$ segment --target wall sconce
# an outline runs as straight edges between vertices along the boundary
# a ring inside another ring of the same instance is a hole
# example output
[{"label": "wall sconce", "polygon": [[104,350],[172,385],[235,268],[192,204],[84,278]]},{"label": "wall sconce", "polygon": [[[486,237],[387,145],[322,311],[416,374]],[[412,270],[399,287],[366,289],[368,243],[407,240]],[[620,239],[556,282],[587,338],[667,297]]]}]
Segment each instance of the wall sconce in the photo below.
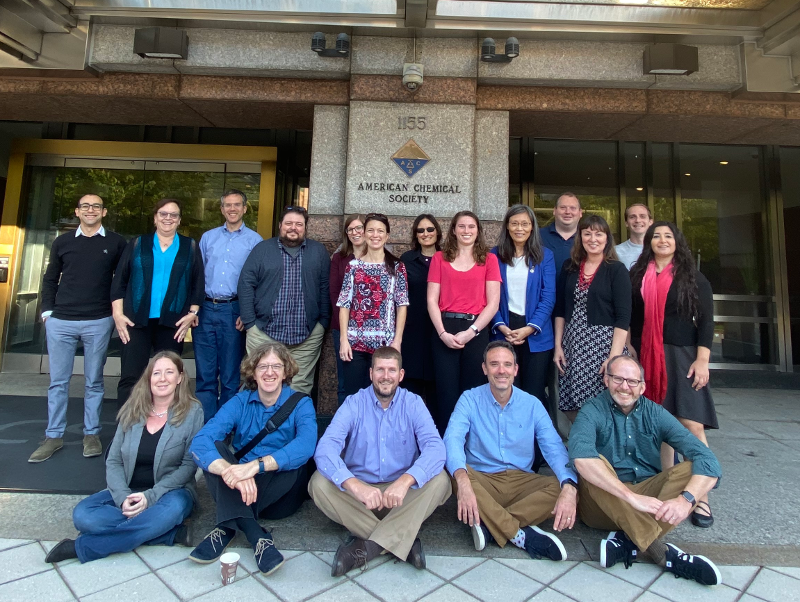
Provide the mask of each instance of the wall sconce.
[{"label": "wall sconce", "polygon": [[149,27],[151,28],[137,29],[135,32],[133,52],[143,58],[188,59],[188,36],[187,31],[163,27]]},{"label": "wall sconce", "polygon": [[509,37],[506,41],[505,48],[505,54],[496,54],[495,40],[491,38],[487,38],[483,40],[481,48],[481,59],[483,62],[500,63],[508,63],[519,56],[519,42],[517,38],[513,37]]},{"label": "wall sconce", "polygon": [[660,44],[653,44],[646,47],[643,56],[643,74],[648,75],[688,75],[699,70],[698,47],[668,43]]},{"label": "wall sconce", "polygon": [[321,32],[317,32],[312,35],[311,49],[320,56],[325,57],[329,57],[348,58],[350,51],[350,39],[349,35],[345,33],[341,33],[337,36],[335,49],[326,49],[326,35]]}]

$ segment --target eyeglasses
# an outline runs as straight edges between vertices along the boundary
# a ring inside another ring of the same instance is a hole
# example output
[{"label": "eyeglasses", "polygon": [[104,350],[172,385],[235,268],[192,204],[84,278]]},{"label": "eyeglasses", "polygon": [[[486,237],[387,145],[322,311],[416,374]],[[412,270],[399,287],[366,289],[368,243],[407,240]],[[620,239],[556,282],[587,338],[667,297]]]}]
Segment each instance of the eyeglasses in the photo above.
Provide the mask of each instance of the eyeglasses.
[{"label": "eyeglasses", "polygon": [[385,221],[389,222],[387,216],[381,213],[374,213],[374,212],[366,215],[365,219],[365,223],[373,219],[380,221]]},{"label": "eyeglasses", "polygon": [[608,374],[610,378],[615,385],[620,386],[625,382],[627,382],[628,386],[633,389],[639,386],[644,381],[637,379],[626,379],[622,377],[614,375]]},{"label": "eyeglasses", "polygon": [[360,226],[356,226],[348,228],[346,231],[348,234],[352,234],[359,233],[364,231],[364,226],[362,225]]},{"label": "eyeglasses", "polygon": [[514,228],[528,228],[532,226],[531,222],[529,221],[525,221],[519,222],[515,221],[509,223],[509,227]]},{"label": "eyeglasses", "polygon": [[82,211],[90,211],[88,210],[101,211],[103,208],[103,204],[97,204],[99,203],[92,204],[88,204],[84,203],[79,205],[79,209]]},{"label": "eyeglasses", "polygon": [[424,227],[426,228],[420,227],[416,228],[416,232],[417,234],[421,234],[425,232],[431,233],[435,231],[435,227],[431,226],[432,227]]},{"label": "eyeglasses", "polygon": [[172,212],[158,211],[157,214],[160,219],[164,220],[169,219],[176,220],[180,218],[180,212]]},{"label": "eyeglasses", "polygon": [[259,364],[256,368],[256,373],[262,374],[270,370],[270,369],[274,372],[280,372],[284,368],[284,364]]}]

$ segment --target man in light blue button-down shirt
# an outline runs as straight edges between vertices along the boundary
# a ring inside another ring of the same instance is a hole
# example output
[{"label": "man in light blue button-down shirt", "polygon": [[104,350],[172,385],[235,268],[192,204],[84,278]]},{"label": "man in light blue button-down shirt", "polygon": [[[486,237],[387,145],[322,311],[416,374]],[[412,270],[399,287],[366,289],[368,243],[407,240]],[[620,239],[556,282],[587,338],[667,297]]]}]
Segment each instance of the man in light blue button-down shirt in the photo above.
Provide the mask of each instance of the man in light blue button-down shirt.
[{"label": "man in light blue button-down shirt", "polygon": [[309,482],[309,492],[315,503],[330,519],[347,527],[356,537],[339,547],[333,562],[332,575],[339,576],[386,551],[420,569],[425,567],[425,557],[417,534],[423,521],[452,495],[450,481],[443,469],[445,461],[445,448],[430,414],[421,398],[398,386],[403,377],[401,354],[391,347],[381,347],[374,352],[370,372],[372,385],[346,398],[318,443],[315,458],[318,470]]},{"label": "man in light blue button-down shirt", "polygon": [[[553,516],[556,531],[573,528],[576,517],[577,493],[577,474],[567,466],[568,454],[544,407],[538,399],[512,386],[518,367],[513,347],[505,341],[494,341],[488,345],[484,354],[483,370],[490,383],[464,392],[451,416],[444,438],[447,454],[446,466],[452,476],[458,499],[458,518],[472,528],[474,544],[477,550],[482,550],[488,541],[494,540],[502,547],[509,542],[527,551],[531,557],[565,561],[567,553],[559,539],[554,535],[541,530],[536,525]],[[532,471],[535,440],[557,477],[538,475]]]}]

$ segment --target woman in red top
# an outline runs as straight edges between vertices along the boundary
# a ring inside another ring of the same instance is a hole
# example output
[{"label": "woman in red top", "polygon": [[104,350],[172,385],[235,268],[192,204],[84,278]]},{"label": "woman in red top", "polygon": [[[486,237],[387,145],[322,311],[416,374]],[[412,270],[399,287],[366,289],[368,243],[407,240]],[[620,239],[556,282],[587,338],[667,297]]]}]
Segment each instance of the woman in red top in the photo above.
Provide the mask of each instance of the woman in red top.
[{"label": "woman in red top", "polygon": [[501,278],[497,257],[488,251],[478,217],[472,211],[461,211],[453,217],[442,250],[436,253],[431,261],[428,277],[427,306],[434,327],[433,352],[438,398],[432,409],[433,416],[440,433],[444,433],[451,414],[461,393],[487,382],[482,370],[483,352],[490,339],[488,326],[499,306]]},{"label": "woman in red top", "polygon": [[364,231],[365,221],[365,216],[361,214],[354,214],[346,217],[342,230],[342,242],[331,258],[329,285],[330,297],[333,308],[331,320],[331,331],[337,362],[337,375],[338,379],[337,400],[340,407],[346,397],[344,383],[344,366],[340,356],[339,308],[337,302],[341,291],[345,273],[348,265],[353,259],[361,257],[366,252],[366,239]]}]

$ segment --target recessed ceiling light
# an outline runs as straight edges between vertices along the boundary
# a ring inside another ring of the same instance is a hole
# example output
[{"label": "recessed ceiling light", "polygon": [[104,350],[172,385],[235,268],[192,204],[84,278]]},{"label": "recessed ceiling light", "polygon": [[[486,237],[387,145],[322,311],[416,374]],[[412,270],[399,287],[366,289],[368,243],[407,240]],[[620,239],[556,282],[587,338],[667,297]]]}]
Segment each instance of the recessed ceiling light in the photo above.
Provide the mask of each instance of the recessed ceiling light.
[{"label": "recessed ceiling light", "polygon": [[691,173],[686,173],[683,175],[687,176],[691,176]]},{"label": "recessed ceiling light", "polygon": [[720,165],[727,165],[730,163],[727,161],[719,161]]},{"label": "recessed ceiling light", "polygon": [[636,190],[639,191],[643,191],[643,187],[637,187]]}]

